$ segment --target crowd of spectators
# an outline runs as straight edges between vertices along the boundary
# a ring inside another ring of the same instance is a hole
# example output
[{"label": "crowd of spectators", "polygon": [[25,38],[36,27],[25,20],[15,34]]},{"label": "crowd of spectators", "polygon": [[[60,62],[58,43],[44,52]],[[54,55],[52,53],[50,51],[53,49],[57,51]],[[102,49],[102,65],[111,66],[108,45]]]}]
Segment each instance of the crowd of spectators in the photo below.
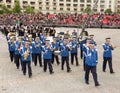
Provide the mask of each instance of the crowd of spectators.
[{"label": "crowd of spectators", "polygon": [[120,14],[98,14],[100,13],[94,14],[76,14],[78,13],[72,14],[66,14],[62,13],[56,14],[51,14],[47,13],[45,14],[41,13],[31,14],[22,13],[20,14],[6,14],[0,15],[0,24],[3,25],[13,24],[17,24],[21,23],[25,25],[29,25],[44,24],[59,25],[63,24],[66,25],[64,24],[71,25],[81,25],[83,24],[85,20],[87,20],[86,25],[89,26],[93,25],[96,26],[104,25],[109,26],[120,26]]}]

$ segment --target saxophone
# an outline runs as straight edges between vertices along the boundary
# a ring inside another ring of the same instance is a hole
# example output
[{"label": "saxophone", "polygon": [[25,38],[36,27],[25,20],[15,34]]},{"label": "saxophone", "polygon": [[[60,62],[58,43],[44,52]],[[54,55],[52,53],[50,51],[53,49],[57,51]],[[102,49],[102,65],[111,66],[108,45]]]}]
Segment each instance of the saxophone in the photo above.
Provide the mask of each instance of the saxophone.
[{"label": "saxophone", "polygon": [[29,55],[29,50],[28,47],[24,54],[24,60],[28,60],[27,59]]}]

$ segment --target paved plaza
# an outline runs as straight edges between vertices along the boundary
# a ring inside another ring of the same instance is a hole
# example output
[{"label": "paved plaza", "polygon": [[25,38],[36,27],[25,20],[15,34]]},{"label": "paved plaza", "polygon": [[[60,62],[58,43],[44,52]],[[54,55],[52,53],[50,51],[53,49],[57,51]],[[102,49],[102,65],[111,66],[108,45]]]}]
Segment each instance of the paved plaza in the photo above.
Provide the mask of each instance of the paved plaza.
[{"label": "paved plaza", "polygon": [[[120,93],[120,29],[85,29],[87,30],[89,34],[93,34],[95,35],[95,39],[97,43],[97,47],[99,55],[99,62],[97,66],[98,78],[99,81],[101,85],[100,87],[95,87],[94,84],[92,75],[90,73],[90,84],[88,85],[85,84],[84,79],[84,73],[83,68],[82,61],[79,56],[79,60],[80,66],[76,67],[76,65],[75,64],[71,66],[72,72],[67,74],[66,69],[63,71],[61,70],[61,66],[59,65],[54,64],[53,67],[55,73],[52,75],[49,74],[49,70],[45,73],[43,72],[43,68],[41,68],[38,66],[35,67],[32,62],[32,70],[33,74],[32,78],[28,78],[28,75],[24,76],[23,75],[20,67],[19,71],[18,68],[17,70],[15,64],[10,62],[8,50],[7,42],[4,36],[0,33],[0,93]],[[107,67],[106,72],[102,72],[102,61],[103,63],[102,54],[103,52],[102,45],[104,42],[106,37],[110,37],[113,39],[111,40],[117,47],[113,52],[113,68],[115,72],[115,74],[110,74],[109,71],[108,64]],[[74,28],[57,28],[55,29],[59,32],[60,31],[64,32],[68,30],[72,32]],[[75,29],[78,31],[79,31],[79,29]]]}]

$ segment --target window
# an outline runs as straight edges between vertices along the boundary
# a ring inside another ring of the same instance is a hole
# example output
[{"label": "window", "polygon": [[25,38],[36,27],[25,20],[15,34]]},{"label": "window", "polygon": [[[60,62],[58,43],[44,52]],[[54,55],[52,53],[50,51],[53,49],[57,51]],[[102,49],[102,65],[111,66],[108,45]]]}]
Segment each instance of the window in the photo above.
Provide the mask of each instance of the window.
[{"label": "window", "polygon": [[27,1],[23,1],[23,4],[28,4],[28,2]]},{"label": "window", "polygon": [[11,5],[7,5],[8,8],[11,8]]},{"label": "window", "polygon": [[87,3],[91,3],[91,0],[87,0]]},{"label": "window", "polygon": [[36,3],[34,2],[30,2],[31,5],[34,5]]},{"label": "window", "polygon": [[100,3],[105,3],[105,1],[103,0],[101,0]]},{"label": "window", "polygon": [[100,5],[100,8],[104,8],[104,5]]},{"label": "window", "polygon": [[84,7],[84,4],[80,4],[80,7]]},{"label": "window", "polygon": [[74,7],[77,7],[77,4],[73,4]]},{"label": "window", "polygon": [[74,11],[77,11],[77,8],[74,8]]},{"label": "window", "polygon": [[56,8],[53,8],[53,10],[56,10]]},{"label": "window", "polygon": [[63,9],[64,8],[60,8],[61,12]]},{"label": "window", "polygon": [[120,5],[118,5],[118,8],[120,8]]},{"label": "window", "polygon": [[70,4],[66,4],[66,6],[72,6]]},{"label": "window", "polygon": [[49,10],[49,7],[46,7],[46,10]]},{"label": "window", "polygon": [[91,7],[92,6],[88,4],[87,7]]},{"label": "window", "polygon": [[71,2],[71,0],[66,0],[66,2]]},{"label": "window", "polygon": [[53,3],[54,6],[58,4],[54,3]]},{"label": "window", "polygon": [[82,11],[85,9],[81,8],[81,12]]},{"label": "window", "polygon": [[70,11],[70,8],[67,8],[67,11]]},{"label": "window", "polygon": [[80,2],[84,2],[84,0],[80,0]]},{"label": "window", "polygon": [[47,3],[46,1],[46,5],[49,5],[48,1]]},{"label": "window", "polygon": [[42,7],[39,7],[40,10],[42,10]]},{"label": "window", "polygon": [[78,2],[78,0],[73,0],[73,2]]},{"label": "window", "polygon": [[11,3],[11,0],[6,0],[7,3]]},{"label": "window", "polygon": [[58,4],[61,6],[64,6],[64,4],[62,3]]},{"label": "window", "polygon": [[30,7],[34,9],[36,8],[34,7]]},{"label": "window", "polygon": [[39,5],[43,4],[41,3],[43,2],[39,2]]},{"label": "window", "polygon": [[102,12],[105,10],[103,9],[99,10]]}]

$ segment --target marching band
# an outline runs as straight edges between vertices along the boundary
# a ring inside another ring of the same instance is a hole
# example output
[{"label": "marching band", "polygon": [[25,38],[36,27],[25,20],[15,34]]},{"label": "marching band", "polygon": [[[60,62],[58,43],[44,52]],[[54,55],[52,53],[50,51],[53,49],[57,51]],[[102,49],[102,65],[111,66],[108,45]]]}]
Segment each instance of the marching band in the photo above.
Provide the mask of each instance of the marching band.
[{"label": "marching band", "polygon": [[[24,34],[18,34],[18,37],[16,34],[17,30],[16,32],[9,31],[9,32],[6,38],[8,42],[8,46],[10,55],[10,58],[11,62],[15,62],[17,68],[18,70],[21,64],[22,72],[23,70],[23,75],[26,75],[26,67],[28,67],[28,76],[30,77],[32,76],[32,72],[31,63],[32,61],[36,67],[39,60],[39,66],[42,67],[43,67],[43,71],[46,72],[47,70],[47,65],[49,69],[49,73],[52,74],[54,73],[53,69],[53,65],[55,61],[54,58],[56,59],[57,65],[61,64],[61,70],[64,70],[64,64],[66,64],[67,72],[71,72],[72,70],[71,71],[69,56],[71,57],[71,65],[74,65],[74,61],[77,61],[76,62],[76,66],[79,66],[78,53],[78,48],[80,48],[80,58],[83,59],[83,68],[85,72],[85,83],[88,84],[89,84],[89,73],[91,70],[95,84],[95,86],[99,86],[100,85],[98,81],[97,76],[96,68],[98,61],[98,53],[96,48],[95,47],[97,44],[95,40],[94,39],[94,35],[88,35],[88,33],[87,31],[83,31],[81,35],[78,38],[77,35],[74,30],[71,36],[70,36],[68,32],[62,36],[58,33],[58,34],[55,38],[55,35],[52,36],[52,42],[49,37],[51,36],[50,33],[42,28],[38,27],[36,35],[31,33],[30,33],[29,29],[24,32]],[[111,43],[110,40],[112,38],[106,38],[106,42],[103,45],[104,52],[103,53],[103,72],[105,72],[106,68],[107,60],[109,65],[111,75],[113,73],[114,73],[112,65],[112,50],[117,47]],[[61,63],[60,60],[60,55],[61,57]],[[55,33],[55,28],[54,31]]]}]

